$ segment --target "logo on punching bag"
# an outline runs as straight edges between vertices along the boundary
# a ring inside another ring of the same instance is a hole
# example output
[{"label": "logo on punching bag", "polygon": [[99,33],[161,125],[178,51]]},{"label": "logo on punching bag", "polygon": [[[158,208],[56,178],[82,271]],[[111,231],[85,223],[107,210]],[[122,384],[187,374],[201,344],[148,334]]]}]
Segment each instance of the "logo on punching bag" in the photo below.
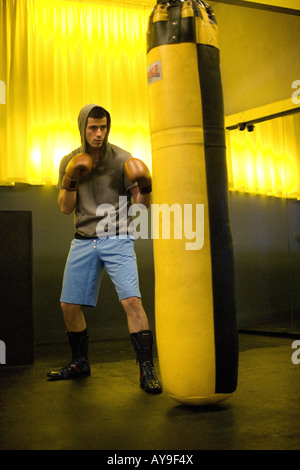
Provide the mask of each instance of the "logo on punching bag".
[{"label": "logo on punching bag", "polygon": [[157,81],[162,79],[162,71],[161,60],[157,60],[148,66],[147,71],[147,76],[148,86],[153,83]]}]

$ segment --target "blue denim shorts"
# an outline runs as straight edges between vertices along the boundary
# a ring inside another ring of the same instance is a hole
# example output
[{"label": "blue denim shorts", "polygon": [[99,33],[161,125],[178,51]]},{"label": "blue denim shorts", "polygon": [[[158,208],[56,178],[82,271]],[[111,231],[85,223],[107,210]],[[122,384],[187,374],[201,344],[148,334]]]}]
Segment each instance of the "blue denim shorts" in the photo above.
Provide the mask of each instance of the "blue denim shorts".
[{"label": "blue denim shorts", "polygon": [[64,272],[63,283],[60,301],[62,302],[94,307],[96,306],[98,298],[103,267],[105,268],[115,287],[119,300],[134,296],[141,298],[140,292],[136,256],[134,249],[134,240],[128,237],[98,238],[94,239],[75,239],[72,241]]}]

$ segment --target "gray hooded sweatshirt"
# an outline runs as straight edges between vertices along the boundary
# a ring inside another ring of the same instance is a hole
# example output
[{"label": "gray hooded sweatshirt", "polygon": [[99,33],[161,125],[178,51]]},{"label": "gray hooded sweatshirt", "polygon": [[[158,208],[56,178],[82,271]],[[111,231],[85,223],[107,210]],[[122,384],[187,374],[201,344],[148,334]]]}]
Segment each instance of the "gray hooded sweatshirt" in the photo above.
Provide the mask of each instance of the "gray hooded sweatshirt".
[{"label": "gray hooded sweatshirt", "polygon": [[[105,110],[107,118],[107,133],[101,149],[101,155],[97,165],[88,176],[81,180],[77,192],[77,200],[74,217],[75,233],[75,238],[92,238],[127,234],[127,227],[132,219],[128,214],[128,210],[131,203],[131,197],[129,189],[135,185],[128,180],[124,171],[124,164],[126,160],[132,157],[130,153],[108,142],[108,138],[111,125],[111,118],[109,113]],[[70,153],[61,160],[59,171],[59,178],[58,187],[61,188],[62,179],[69,161],[78,153],[87,152],[87,145],[85,133],[88,116],[91,110],[98,105],[90,104],[82,108],[78,117],[78,123],[81,139],[81,146]]]}]

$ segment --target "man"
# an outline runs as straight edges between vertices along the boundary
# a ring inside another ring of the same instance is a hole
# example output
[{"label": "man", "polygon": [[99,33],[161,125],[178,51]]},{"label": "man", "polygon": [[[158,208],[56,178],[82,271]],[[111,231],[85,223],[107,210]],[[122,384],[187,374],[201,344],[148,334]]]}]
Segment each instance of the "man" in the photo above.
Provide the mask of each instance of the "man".
[{"label": "man", "polygon": [[[91,104],[83,107],[78,116],[78,123],[81,139],[81,146],[62,159],[59,171],[59,188],[58,203],[62,212],[68,215],[74,212],[75,237],[72,243],[66,264],[60,301],[68,338],[72,353],[72,361],[61,369],[48,372],[49,380],[59,380],[79,377],[91,374],[88,358],[88,339],[87,328],[82,307],[87,306],[95,307],[97,302],[102,268],[105,267],[115,286],[121,304],[126,312],[129,331],[136,353],[140,368],[140,385],[146,392],[157,393],[162,391],[162,387],[156,376],[153,364],[153,335],[150,329],[147,316],[142,305],[134,246],[134,241],[121,226],[119,197],[125,198],[127,209],[130,205],[132,196],[135,202],[149,207],[151,199],[151,175],[145,164],[122,149],[108,142],[111,123],[110,114],[102,107]],[[105,211],[99,211],[99,207],[108,207],[103,204],[108,204],[116,210],[115,231],[111,237],[109,231],[98,231],[105,220]],[[130,224],[131,218],[127,216],[126,225]]]}]

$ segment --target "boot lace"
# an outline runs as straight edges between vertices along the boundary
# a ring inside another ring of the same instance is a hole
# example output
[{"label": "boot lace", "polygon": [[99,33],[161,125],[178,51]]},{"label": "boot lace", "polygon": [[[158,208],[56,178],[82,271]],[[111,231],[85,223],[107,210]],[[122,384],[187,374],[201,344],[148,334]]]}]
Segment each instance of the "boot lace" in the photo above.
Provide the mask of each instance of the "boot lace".
[{"label": "boot lace", "polygon": [[148,380],[157,380],[157,379],[154,368],[151,362],[149,360],[143,362],[142,365],[143,368],[145,373]]}]

